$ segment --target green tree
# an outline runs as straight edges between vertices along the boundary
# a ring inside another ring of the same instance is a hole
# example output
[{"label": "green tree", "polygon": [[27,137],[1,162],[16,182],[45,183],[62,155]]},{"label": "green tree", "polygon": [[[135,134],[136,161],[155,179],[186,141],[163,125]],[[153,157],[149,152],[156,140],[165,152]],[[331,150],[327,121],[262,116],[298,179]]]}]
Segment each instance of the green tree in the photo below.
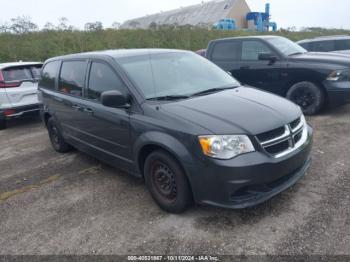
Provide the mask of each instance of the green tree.
[{"label": "green tree", "polygon": [[15,18],[12,18],[11,21],[10,29],[13,33],[18,34],[23,34],[35,31],[39,28],[38,27],[35,23],[32,22],[30,17],[26,16],[19,16]]}]

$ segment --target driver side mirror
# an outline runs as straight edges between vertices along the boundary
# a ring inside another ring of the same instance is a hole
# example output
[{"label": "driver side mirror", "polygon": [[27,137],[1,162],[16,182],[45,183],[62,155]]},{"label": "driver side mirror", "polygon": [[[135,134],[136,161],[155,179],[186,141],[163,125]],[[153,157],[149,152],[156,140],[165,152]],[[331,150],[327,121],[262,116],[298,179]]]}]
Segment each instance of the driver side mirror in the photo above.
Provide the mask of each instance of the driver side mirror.
[{"label": "driver side mirror", "polygon": [[115,90],[111,90],[113,91],[106,91],[101,94],[101,104],[107,107],[118,108],[129,108],[130,106],[130,97],[121,93],[122,92]]},{"label": "driver side mirror", "polygon": [[276,55],[269,53],[260,53],[258,57],[259,60],[262,61],[268,61],[272,63],[276,62],[278,59]]}]

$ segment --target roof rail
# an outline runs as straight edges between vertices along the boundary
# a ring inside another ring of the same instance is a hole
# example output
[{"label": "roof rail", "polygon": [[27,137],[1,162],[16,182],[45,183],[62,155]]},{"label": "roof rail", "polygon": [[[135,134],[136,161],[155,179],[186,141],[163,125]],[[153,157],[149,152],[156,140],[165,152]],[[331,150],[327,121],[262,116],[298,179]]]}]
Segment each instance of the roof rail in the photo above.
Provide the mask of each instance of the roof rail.
[{"label": "roof rail", "polygon": [[320,39],[327,38],[342,37],[349,37],[349,35],[330,35],[328,36],[321,36],[313,38],[315,39]]}]

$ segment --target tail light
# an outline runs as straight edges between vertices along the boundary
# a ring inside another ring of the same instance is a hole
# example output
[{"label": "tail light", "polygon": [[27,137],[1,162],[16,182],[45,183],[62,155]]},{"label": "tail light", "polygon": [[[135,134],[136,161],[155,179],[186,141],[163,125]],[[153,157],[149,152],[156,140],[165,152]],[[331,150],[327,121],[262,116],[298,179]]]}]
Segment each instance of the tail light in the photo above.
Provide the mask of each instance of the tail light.
[{"label": "tail light", "polygon": [[13,109],[9,109],[7,110],[6,110],[2,113],[6,116],[10,116],[15,114],[17,112]]},{"label": "tail light", "polygon": [[16,82],[6,83],[3,76],[2,72],[0,70],[0,88],[8,88],[19,87],[21,84],[21,82],[17,82],[16,80]]}]

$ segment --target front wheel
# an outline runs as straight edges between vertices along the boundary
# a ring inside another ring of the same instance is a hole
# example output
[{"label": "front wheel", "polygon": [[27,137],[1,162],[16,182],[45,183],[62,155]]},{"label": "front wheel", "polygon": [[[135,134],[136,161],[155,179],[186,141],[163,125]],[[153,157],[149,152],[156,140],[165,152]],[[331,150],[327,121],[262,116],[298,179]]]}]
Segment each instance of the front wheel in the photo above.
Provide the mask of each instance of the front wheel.
[{"label": "front wheel", "polygon": [[302,108],[304,114],[309,115],[313,115],[319,112],[323,107],[325,103],[325,95],[322,89],[317,85],[311,82],[304,81],[297,83],[290,88],[287,94],[287,98]]},{"label": "front wheel", "polygon": [[186,176],[182,168],[172,156],[164,151],[160,150],[152,153],[146,159],[144,170],[146,185],[156,203],[165,211],[173,213],[183,213],[191,203],[192,197],[190,186]]}]

